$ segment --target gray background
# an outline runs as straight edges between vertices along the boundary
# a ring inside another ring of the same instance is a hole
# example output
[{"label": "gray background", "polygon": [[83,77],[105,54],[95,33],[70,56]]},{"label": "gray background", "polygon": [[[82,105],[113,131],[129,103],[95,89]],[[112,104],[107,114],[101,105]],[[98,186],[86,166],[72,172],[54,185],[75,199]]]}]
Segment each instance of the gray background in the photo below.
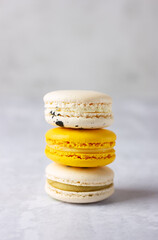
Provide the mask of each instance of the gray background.
[{"label": "gray background", "polygon": [[[156,239],[158,232],[158,153],[157,149],[158,139],[158,46],[158,0],[127,0],[111,1],[107,0],[61,1],[6,0],[0,2],[0,106],[1,110],[0,127],[0,180],[0,239],[7,240],[32,240],[93,239],[151,239]],[[44,134],[51,126],[44,122],[43,110],[44,110],[42,97],[45,93],[58,89],[86,89],[102,91],[112,96],[115,121],[111,128],[118,135],[116,148],[117,158],[110,166],[115,172],[115,194],[107,200],[95,204],[83,205],[67,204],[53,200],[44,193],[45,175],[45,166],[51,162],[44,155],[45,142]]]},{"label": "gray background", "polygon": [[158,69],[157,65],[158,61],[158,33],[157,29],[158,19],[158,1],[154,0],[121,0],[117,1],[101,0],[70,0],[46,1],[38,0],[8,1],[1,1],[0,28],[1,41],[0,48],[0,56],[1,65],[0,78],[2,82],[0,90],[10,94],[27,96],[40,96],[48,91],[56,89],[95,89],[104,91],[114,95],[125,96],[137,96],[156,97],[158,84]]}]

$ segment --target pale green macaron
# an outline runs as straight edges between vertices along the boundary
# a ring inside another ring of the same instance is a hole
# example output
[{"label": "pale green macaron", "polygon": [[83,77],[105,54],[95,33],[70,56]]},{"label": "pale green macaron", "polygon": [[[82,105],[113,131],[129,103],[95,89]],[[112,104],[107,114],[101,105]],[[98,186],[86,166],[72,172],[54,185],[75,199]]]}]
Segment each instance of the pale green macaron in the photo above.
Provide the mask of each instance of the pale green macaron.
[{"label": "pale green macaron", "polygon": [[45,188],[47,194],[53,198],[66,202],[75,203],[87,203],[100,201],[109,197],[113,194],[114,190],[113,180],[114,176],[113,171],[109,167],[89,168],[80,168],[70,167],[58,164],[53,162],[47,166],[46,171],[46,179],[47,177]]}]

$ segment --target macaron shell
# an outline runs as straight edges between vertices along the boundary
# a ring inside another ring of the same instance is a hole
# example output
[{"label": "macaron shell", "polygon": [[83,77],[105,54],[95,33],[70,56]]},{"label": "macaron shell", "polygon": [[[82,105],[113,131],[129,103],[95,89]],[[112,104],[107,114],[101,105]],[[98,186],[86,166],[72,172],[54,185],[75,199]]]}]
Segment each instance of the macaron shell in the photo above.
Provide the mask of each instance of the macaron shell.
[{"label": "macaron shell", "polygon": [[85,148],[86,147],[86,143],[96,143],[113,142],[116,140],[116,136],[115,133],[109,130],[105,129],[83,130],[85,129],[76,130],[78,129],[70,129],[58,127],[59,128],[56,128],[48,130],[45,136],[46,136],[46,142],[49,144],[51,144],[51,140],[54,141],[52,140],[60,141],[62,144],[62,141],[67,142],[66,146],[68,147],[69,146],[69,142],[77,144],[84,144]]},{"label": "macaron shell", "polygon": [[94,91],[80,90],[62,90],[58,91],[55,91],[47,93],[44,97],[44,102],[66,102],[70,103],[72,102],[81,103],[85,102],[83,103],[112,103],[112,101],[111,97],[103,93],[98,92]]},{"label": "macaron shell", "polygon": [[114,186],[113,186],[108,189],[98,191],[90,192],[70,192],[57,189],[50,186],[46,182],[45,189],[46,193],[51,197],[58,200],[65,202],[74,203],[89,203],[101,201],[111,196],[114,192]]},{"label": "macaron shell", "polygon": [[73,128],[77,129],[81,128],[88,129],[94,129],[105,128],[111,126],[114,120],[113,121],[113,116],[111,116],[106,118],[100,117],[102,118],[93,118],[75,117],[70,117],[68,118],[56,116],[55,118],[55,115],[52,119],[52,116],[48,115],[45,115],[45,120],[51,125],[55,126],[59,126],[67,128]]}]

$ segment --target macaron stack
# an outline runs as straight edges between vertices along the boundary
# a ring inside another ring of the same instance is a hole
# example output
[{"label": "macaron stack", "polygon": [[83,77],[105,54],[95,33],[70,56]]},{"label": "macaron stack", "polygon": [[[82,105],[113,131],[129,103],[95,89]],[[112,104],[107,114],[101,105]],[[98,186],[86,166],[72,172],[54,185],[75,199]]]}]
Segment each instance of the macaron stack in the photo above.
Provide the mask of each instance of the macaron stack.
[{"label": "macaron stack", "polygon": [[107,165],[114,161],[115,157],[115,152],[114,148],[116,139],[116,135],[111,130],[103,129],[111,125],[113,121],[112,108],[112,100],[108,95],[93,91],[80,91],[74,90],[70,91],[64,90],[66,91],[57,91],[48,93],[44,96],[45,110],[45,118],[48,123],[58,127],[47,130],[46,137],[46,144],[45,155],[54,162],[49,164],[46,169],[46,184],[45,189],[48,195],[54,198],[65,202],[82,203],[96,202],[107,198],[113,194],[114,190],[113,177],[114,179],[114,173]]}]

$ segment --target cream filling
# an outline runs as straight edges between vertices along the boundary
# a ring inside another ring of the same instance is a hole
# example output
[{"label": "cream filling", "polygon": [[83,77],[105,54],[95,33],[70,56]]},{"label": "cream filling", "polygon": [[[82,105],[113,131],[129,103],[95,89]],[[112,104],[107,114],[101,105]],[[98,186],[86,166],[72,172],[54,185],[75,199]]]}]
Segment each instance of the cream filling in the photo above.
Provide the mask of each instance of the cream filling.
[{"label": "cream filling", "polygon": [[58,189],[65,191],[78,192],[89,192],[103,190],[111,188],[113,185],[113,183],[107,185],[107,184],[100,186],[78,186],[67,184],[66,184],[59,182],[48,179],[47,178],[47,183],[51,186]]},{"label": "cream filling", "polygon": [[55,111],[46,109],[45,112],[45,116],[48,117],[54,118],[54,117],[59,119],[64,117],[65,118],[88,118],[86,119],[91,118],[91,119],[94,118],[111,118],[109,119],[113,118],[113,116],[112,112],[110,113],[87,113],[71,112],[61,112],[63,111],[59,112]]},{"label": "cream filling", "polygon": [[67,113],[76,113],[76,112],[80,114],[83,113],[111,113],[112,109],[112,105],[111,103],[107,104],[101,104],[97,103],[91,104],[85,104],[67,103],[45,103],[45,108],[51,111],[51,110],[56,112],[60,112],[61,111]]},{"label": "cream filling", "polygon": [[74,148],[62,147],[58,145],[53,145],[47,144],[50,148],[56,150],[64,152],[68,152],[83,153],[88,153],[86,154],[90,153],[88,154],[93,153],[107,153],[105,152],[110,153],[108,152],[115,149],[112,148],[105,148],[91,149],[89,148],[85,149],[79,148],[81,149]]}]

